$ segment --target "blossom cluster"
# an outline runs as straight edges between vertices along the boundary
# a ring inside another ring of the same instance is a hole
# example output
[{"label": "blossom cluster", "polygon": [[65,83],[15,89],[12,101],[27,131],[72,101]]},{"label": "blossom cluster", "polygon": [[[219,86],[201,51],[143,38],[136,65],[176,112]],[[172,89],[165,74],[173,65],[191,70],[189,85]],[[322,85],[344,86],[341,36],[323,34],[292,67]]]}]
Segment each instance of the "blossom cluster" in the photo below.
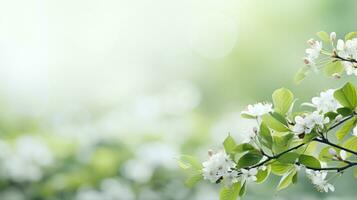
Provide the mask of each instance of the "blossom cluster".
[{"label": "blossom cluster", "polygon": [[[357,112],[357,88],[350,82],[340,88],[323,91],[317,96],[312,98],[310,102],[302,103],[304,109],[308,106],[309,110],[294,112],[294,105],[296,101],[292,92],[285,88],[278,89],[272,94],[273,103],[261,102],[247,106],[247,110],[241,112],[241,117],[254,120],[256,125],[249,134],[249,140],[238,144],[231,136],[227,137],[223,143],[224,150],[213,153],[209,150],[209,159],[200,165],[192,158],[182,160],[185,169],[194,166],[197,171],[188,183],[197,182],[197,173],[199,173],[202,179],[215,183],[223,183],[222,196],[227,193],[235,195],[231,199],[244,195],[247,182],[253,182],[260,183],[266,180],[271,173],[282,177],[277,187],[279,191],[297,182],[297,175],[303,168],[307,177],[319,192],[335,191],[335,187],[329,180],[333,178],[333,174],[342,172],[357,165],[355,161],[357,145]],[[330,140],[332,131],[337,128],[336,137],[340,142],[336,144]],[[312,48],[309,52],[310,60],[314,57]],[[313,142],[322,146],[311,145]]]},{"label": "blossom cluster", "polygon": [[329,34],[323,31],[321,31],[316,34],[322,40],[309,39],[307,42],[309,46],[305,51],[306,55],[303,60],[306,67],[301,68],[299,72],[296,77],[296,81],[299,82],[305,77],[309,70],[317,71],[324,68],[326,74],[339,79],[344,71],[348,75],[353,75],[357,76],[357,32],[351,32],[347,34],[344,39],[337,39],[337,35],[334,31]]}]

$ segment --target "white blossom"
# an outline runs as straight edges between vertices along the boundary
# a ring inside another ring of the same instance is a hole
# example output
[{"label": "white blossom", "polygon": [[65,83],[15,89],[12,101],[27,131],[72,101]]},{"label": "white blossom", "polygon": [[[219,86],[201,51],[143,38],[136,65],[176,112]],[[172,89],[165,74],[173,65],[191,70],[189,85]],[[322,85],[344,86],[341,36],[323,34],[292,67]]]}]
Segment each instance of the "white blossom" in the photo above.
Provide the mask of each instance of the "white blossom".
[{"label": "white blossom", "polygon": [[318,191],[323,192],[328,192],[329,190],[333,192],[335,189],[333,185],[327,182],[326,178],[327,174],[327,172],[325,171],[316,171],[308,169],[306,169],[306,173],[308,178],[310,179],[312,183],[316,188]]},{"label": "white blossom", "polygon": [[[345,59],[352,59],[356,60],[357,58],[357,38],[355,38],[351,40],[347,40],[345,43],[342,39],[338,40],[336,47],[338,56],[339,56]],[[353,75],[357,76],[357,68],[356,63],[349,62],[347,61],[343,61],[342,63],[346,72],[347,75]]]},{"label": "white blossom", "polygon": [[342,106],[335,100],[334,95],[335,90],[334,89],[330,89],[320,93],[320,96],[312,98],[312,104],[306,104],[316,108],[317,110],[317,111],[325,113],[330,112],[334,112],[339,108]]},{"label": "white blossom", "polygon": [[257,179],[256,174],[257,176],[258,170],[255,168],[253,168],[248,170],[246,169],[241,169],[242,175],[242,182],[246,182],[244,181],[251,182],[255,182]]},{"label": "white blossom", "polygon": [[305,50],[307,51],[305,51],[307,55],[304,60],[305,60],[305,63],[311,66],[315,66],[317,58],[318,58],[322,49],[322,42],[320,41],[316,41],[312,39],[311,38],[308,42],[308,43],[310,46],[311,47]]},{"label": "white blossom", "polygon": [[313,113],[303,116],[305,117],[300,116],[296,116],[295,119],[295,124],[292,129],[294,133],[298,134],[302,134],[303,133],[307,134],[311,133],[312,129],[317,125],[319,127],[323,127],[324,125],[325,124],[329,122],[329,118],[325,117],[317,112],[318,111],[314,111]]},{"label": "white blossom", "polygon": [[272,106],[272,104],[268,103],[259,103],[252,105],[248,105],[247,111],[243,111],[242,114],[247,114],[256,117],[260,117],[265,114],[273,111]]},{"label": "white blossom", "polygon": [[214,183],[218,180],[223,177],[229,177],[232,170],[236,165],[224,151],[221,151],[221,152],[214,154],[210,156],[209,160],[203,162],[203,176],[205,180],[208,180]]},{"label": "white blossom", "polygon": [[315,124],[308,118],[306,117],[296,116],[295,119],[295,124],[292,129],[294,133],[298,134],[307,133],[305,134],[311,133],[312,129],[313,129]]}]

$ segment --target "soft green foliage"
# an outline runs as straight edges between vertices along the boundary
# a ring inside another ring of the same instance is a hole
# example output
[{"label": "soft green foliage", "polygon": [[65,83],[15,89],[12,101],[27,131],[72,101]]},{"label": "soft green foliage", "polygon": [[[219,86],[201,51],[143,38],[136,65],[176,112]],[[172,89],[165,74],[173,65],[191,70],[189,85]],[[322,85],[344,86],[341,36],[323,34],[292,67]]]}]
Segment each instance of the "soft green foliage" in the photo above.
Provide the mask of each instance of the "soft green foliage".
[{"label": "soft green foliage", "polygon": [[236,183],[234,184],[230,187],[226,187],[222,188],[221,192],[220,193],[220,200],[236,200],[238,197],[240,193],[241,189],[241,185],[240,183]]},{"label": "soft green foliage", "polygon": [[293,183],[293,178],[297,172],[296,169],[293,169],[291,170],[284,174],[284,175],[281,179],[277,187],[277,189],[278,191],[286,188],[291,184]]},{"label": "soft green foliage", "polygon": [[354,85],[350,83],[346,83],[341,89],[335,91],[334,96],[339,102],[339,103],[345,107],[350,108],[353,110],[356,108],[357,104],[357,93],[356,89]]},{"label": "soft green foliage", "polygon": [[294,100],[294,97],[291,91],[285,88],[282,88],[275,91],[274,92],[272,96],[273,101],[274,105],[274,108],[276,112],[282,115],[284,115],[289,111]]}]

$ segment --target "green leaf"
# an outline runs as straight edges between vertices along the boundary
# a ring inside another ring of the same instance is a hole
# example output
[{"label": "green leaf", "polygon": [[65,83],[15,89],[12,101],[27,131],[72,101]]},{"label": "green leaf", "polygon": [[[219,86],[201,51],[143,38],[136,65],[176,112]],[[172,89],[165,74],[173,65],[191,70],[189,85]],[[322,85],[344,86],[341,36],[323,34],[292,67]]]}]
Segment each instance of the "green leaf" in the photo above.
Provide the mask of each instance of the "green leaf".
[{"label": "green leaf", "polygon": [[236,143],[234,139],[229,135],[225,140],[223,143],[224,148],[226,153],[231,154],[229,153],[234,153],[234,150],[236,146]]},{"label": "green leaf", "polygon": [[294,136],[294,134],[290,133],[282,133],[276,132],[273,137],[273,148],[274,152],[281,152],[288,149],[292,140]]},{"label": "green leaf", "polygon": [[256,150],[254,146],[248,143],[243,143],[238,145],[234,148],[234,152],[239,153],[246,152],[244,151]]},{"label": "green leaf", "polygon": [[328,117],[330,121],[333,121],[338,115],[338,113],[332,112],[328,112],[324,114],[324,117]]},{"label": "green leaf", "polygon": [[241,183],[239,182],[232,185],[232,186],[228,188],[229,187],[224,187],[220,192],[220,200],[236,200],[239,196],[240,191],[241,187]]},{"label": "green leaf", "polygon": [[185,185],[188,187],[192,187],[196,185],[197,183],[203,179],[203,177],[201,173],[196,173],[198,174],[195,174],[190,177],[185,181]]},{"label": "green leaf", "polygon": [[282,88],[275,90],[272,95],[272,97],[274,105],[274,110],[282,115],[284,115],[289,111],[294,100],[294,96],[292,92],[289,90],[285,88]]},{"label": "green leaf", "polygon": [[324,67],[324,71],[327,76],[331,76],[337,73],[338,74],[342,74],[343,70],[344,70],[344,68],[343,64],[339,61],[333,61],[329,63]]},{"label": "green leaf", "polygon": [[291,170],[282,177],[277,187],[278,192],[279,191],[288,187],[293,181],[293,179],[296,173],[297,173],[296,169],[293,169]]},{"label": "green leaf", "polygon": [[181,168],[186,169],[191,167],[197,170],[201,170],[203,167],[201,163],[201,162],[198,161],[195,157],[187,155],[182,155],[179,160],[179,165]]},{"label": "green leaf", "polygon": [[271,133],[269,129],[265,124],[265,123],[262,122],[260,126],[260,130],[259,134],[262,141],[260,142],[265,143],[263,144],[269,148],[272,148],[273,139]]},{"label": "green leaf", "polygon": [[356,89],[353,84],[349,83],[346,83],[343,87],[335,91],[334,94],[335,99],[342,105],[345,107],[351,108],[354,111],[357,105],[357,94]]},{"label": "green leaf", "polygon": [[271,169],[269,165],[267,166],[265,167],[267,167],[266,170],[262,171],[264,170],[259,170],[256,176],[257,180],[256,179],[256,183],[263,183],[268,177],[271,171]]},{"label": "green leaf", "polygon": [[239,197],[245,196],[244,195],[246,192],[246,183],[245,181],[241,187],[239,194]]},{"label": "green leaf", "polygon": [[305,154],[301,155],[300,155],[299,159],[299,163],[300,163],[307,167],[317,168],[321,168],[321,164],[319,160],[318,159],[314,157],[309,155],[303,155]]},{"label": "green leaf", "polygon": [[295,174],[292,179],[292,183],[295,184],[297,183],[298,179],[298,173],[295,173]]},{"label": "green leaf", "polygon": [[256,119],[256,117],[248,114],[246,113],[241,113],[241,117],[243,118],[250,119]]},{"label": "green leaf", "polygon": [[266,125],[272,129],[277,131],[280,132],[285,132],[289,131],[289,128],[282,122],[280,118],[276,117],[279,115],[273,115],[269,113],[262,116],[262,120]]},{"label": "green leaf", "polygon": [[271,172],[276,175],[281,176],[288,172],[290,170],[295,166],[291,164],[282,163],[278,161],[276,161],[271,164]]},{"label": "green leaf", "polygon": [[343,107],[342,108],[338,108],[337,111],[337,113],[342,115],[344,117],[349,116],[353,114],[353,110],[352,112],[351,108]]},{"label": "green leaf", "polygon": [[[344,147],[353,151],[357,151],[357,137],[355,136],[352,137],[347,140],[346,141],[343,145],[343,147]],[[351,154],[352,153],[348,153],[347,151],[347,156],[350,156]]]},{"label": "green leaf", "polygon": [[294,78],[294,82],[297,84],[300,84],[303,79],[305,79],[305,78],[309,72],[310,70],[311,69],[307,66],[304,66],[300,68],[296,74]]},{"label": "green leaf", "polygon": [[336,136],[340,141],[343,140],[344,137],[349,133],[350,133],[354,126],[355,126],[356,122],[356,118],[354,117],[344,123],[340,129],[336,132]]},{"label": "green leaf", "polygon": [[239,168],[243,168],[251,166],[258,163],[262,158],[263,157],[260,153],[259,151],[251,151],[245,154],[240,158],[238,162],[238,166]]},{"label": "green leaf", "polygon": [[345,35],[345,40],[348,41],[346,40],[351,40],[353,38],[357,36],[357,32],[350,32]]},{"label": "green leaf", "polygon": [[324,31],[319,31],[321,32],[317,32],[316,35],[322,40],[326,42],[330,42],[330,39],[329,34]]},{"label": "green leaf", "polygon": [[299,156],[299,154],[294,152],[289,152],[287,153],[286,153],[279,157],[277,160],[282,163],[287,163],[294,164],[297,159]]}]

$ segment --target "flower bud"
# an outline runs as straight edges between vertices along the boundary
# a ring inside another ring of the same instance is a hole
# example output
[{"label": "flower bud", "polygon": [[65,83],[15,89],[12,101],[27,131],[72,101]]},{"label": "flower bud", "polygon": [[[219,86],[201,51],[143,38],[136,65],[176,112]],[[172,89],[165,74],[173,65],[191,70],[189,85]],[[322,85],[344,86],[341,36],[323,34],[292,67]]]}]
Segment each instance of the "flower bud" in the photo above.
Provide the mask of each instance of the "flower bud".
[{"label": "flower bud", "polygon": [[330,35],[330,39],[331,41],[335,41],[336,39],[336,33],[335,32],[331,32]]},{"label": "flower bud", "polygon": [[313,46],[315,44],[315,40],[311,38],[312,39],[310,39],[306,42],[311,46]]},{"label": "flower bud", "polygon": [[209,157],[212,157],[213,153],[213,150],[208,150],[208,153]]},{"label": "flower bud", "polygon": [[341,77],[342,76],[338,73],[334,73],[333,75],[332,73],[332,77],[336,79],[340,79]]},{"label": "flower bud", "polygon": [[335,156],[337,154],[335,149],[331,148],[328,149],[330,150],[328,150],[331,155]]}]

